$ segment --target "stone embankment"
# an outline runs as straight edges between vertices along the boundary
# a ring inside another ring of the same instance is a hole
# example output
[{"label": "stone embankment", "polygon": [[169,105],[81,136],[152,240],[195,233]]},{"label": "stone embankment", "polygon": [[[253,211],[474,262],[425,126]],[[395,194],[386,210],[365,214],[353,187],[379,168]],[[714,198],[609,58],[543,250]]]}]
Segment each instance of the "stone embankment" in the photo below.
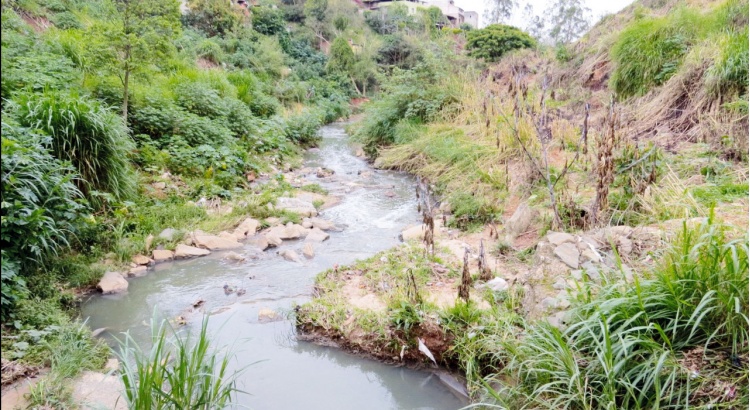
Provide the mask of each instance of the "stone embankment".
[{"label": "stone embankment", "polygon": [[[182,259],[189,259],[208,255],[215,251],[227,251],[223,258],[236,262],[246,261],[248,257],[235,251],[240,251],[248,245],[257,253],[272,247],[278,247],[286,240],[304,240],[302,255],[309,260],[315,256],[315,245],[327,240],[330,236],[328,232],[339,230],[333,222],[317,217],[317,211],[313,204],[303,199],[281,197],[273,208],[297,213],[304,217],[301,224],[289,223],[283,226],[278,218],[267,218],[262,222],[252,218],[247,218],[230,231],[222,231],[215,235],[196,230],[184,234],[176,229],[168,228],[158,234],[158,238],[168,241],[173,241],[183,235],[183,240],[175,246],[174,250],[164,249],[160,246],[152,250],[150,257],[140,254],[133,256],[129,270],[121,272],[107,272],[98,283],[97,289],[104,294],[115,294],[127,291],[129,278],[144,276],[156,264]],[[277,254],[288,261],[301,264],[302,256],[296,251],[287,249]],[[146,240],[145,248],[150,249],[154,239],[152,234]],[[268,227],[261,230],[262,225]]]}]

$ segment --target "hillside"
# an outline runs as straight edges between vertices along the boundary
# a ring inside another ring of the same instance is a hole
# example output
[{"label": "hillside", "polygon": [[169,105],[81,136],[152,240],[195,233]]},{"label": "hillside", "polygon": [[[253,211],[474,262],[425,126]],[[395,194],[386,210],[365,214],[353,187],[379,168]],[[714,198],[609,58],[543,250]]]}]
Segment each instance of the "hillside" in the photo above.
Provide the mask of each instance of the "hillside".
[{"label": "hillside", "polygon": [[[501,27],[467,34],[469,54],[485,58],[476,71],[464,55],[449,63],[435,62],[416,72],[396,72],[383,85],[381,96],[364,109],[364,117],[350,128],[377,167],[407,171],[423,178],[419,198],[425,224],[404,230],[401,236],[410,243],[364,262],[319,274],[317,299],[302,307],[297,326],[308,335],[391,362],[430,366],[424,348],[441,364],[465,374],[471,400],[506,408],[624,408],[748,406],[747,371],[748,82],[748,2],[732,1],[637,1],[616,15],[605,17],[576,43],[549,48],[535,45],[513,30]],[[511,38],[524,49],[493,54],[486,44],[504,44],[500,38]],[[333,301],[353,307],[343,312]]]}]

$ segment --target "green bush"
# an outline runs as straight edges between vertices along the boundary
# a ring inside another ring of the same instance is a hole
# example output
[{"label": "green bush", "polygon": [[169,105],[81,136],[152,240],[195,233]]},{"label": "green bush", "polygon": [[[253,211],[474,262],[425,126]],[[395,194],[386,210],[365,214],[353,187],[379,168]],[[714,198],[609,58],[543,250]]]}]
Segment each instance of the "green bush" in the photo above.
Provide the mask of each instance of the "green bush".
[{"label": "green bush", "polygon": [[217,118],[226,115],[227,109],[222,98],[217,91],[206,84],[194,82],[178,85],[174,90],[176,103],[188,111],[199,116]]},{"label": "green bush", "polygon": [[91,193],[94,190],[111,194],[116,199],[120,200],[132,197],[135,192],[135,180],[127,156],[135,146],[120,115],[104,107],[98,102],[80,95],[57,92],[46,92],[42,94],[23,95],[19,105],[18,116],[21,125],[42,130],[52,136],[52,152],[59,159],[71,162],[81,176],[81,189],[93,202],[98,202]]},{"label": "green bush", "polygon": [[281,10],[276,9],[266,6],[253,8],[252,24],[253,22],[253,29],[258,32],[265,35],[275,35],[285,30],[286,26],[284,21],[284,17]]},{"label": "green bush", "polygon": [[68,29],[79,29],[84,28],[77,16],[74,14],[66,11],[53,16],[52,22],[57,28],[65,30]]},{"label": "green bush", "polygon": [[246,169],[248,160],[247,155],[238,146],[222,146],[215,148],[210,145],[202,145],[195,147],[174,144],[169,150],[170,154],[169,167],[173,172],[189,176],[202,176],[214,179],[218,185],[226,189],[233,188],[239,182]]},{"label": "green bush", "polygon": [[224,58],[224,53],[220,45],[213,41],[209,39],[205,39],[198,43],[196,47],[196,53],[198,57],[203,58],[216,64],[221,64]]},{"label": "green bush", "polygon": [[34,134],[25,129],[2,122],[2,231],[0,238],[2,245],[2,323],[12,317],[15,304],[26,295],[26,284],[22,276],[31,271],[68,244],[88,210],[80,192],[73,182],[76,175],[75,169],[69,164],[54,157],[49,153],[52,143],[50,138]]},{"label": "green bush", "polygon": [[720,52],[718,56],[709,69],[707,73],[706,83],[709,90],[713,95],[738,96],[744,95],[747,91],[748,83],[748,58],[750,45],[748,39],[748,33],[745,26],[743,29],[731,32],[721,37]]},{"label": "green bush", "polygon": [[517,49],[536,47],[536,42],[531,36],[517,28],[510,26],[499,24],[492,24],[482,29],[474,30],[467,33],[467,38],[466,49],[469,50],[469,55],[476,58],[481,58],[492,62],[497,61],[508,52]]},{"label": "green bush", "polygon": [[321,124],[321,118],[319,112],[312,110],[308,110],[299,114],[291,116],[285,119],[284,124],[284,135],[291,141],[299,145],[306,146],[314,146],[319,139],[317,132]]},{"label": "green bush", "polygon": [[205,0],[191,0],[188,13],[182,15],[182,20],[185,25],[196,29],[204,33],[209,37],[220,35],[225,35],[233,31],[237,26],[241,24],[243,18],[239,11],[235,9],[232,3],[223,1]]}]

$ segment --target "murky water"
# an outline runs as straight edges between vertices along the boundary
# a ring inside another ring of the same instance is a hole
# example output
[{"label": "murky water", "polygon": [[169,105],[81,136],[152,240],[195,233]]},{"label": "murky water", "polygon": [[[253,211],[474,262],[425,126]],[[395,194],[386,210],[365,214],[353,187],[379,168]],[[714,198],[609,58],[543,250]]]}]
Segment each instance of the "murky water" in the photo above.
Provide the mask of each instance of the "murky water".
[{"label": "murky water", "polygon": [[[258,323],[258,311],[265,308],[288,312],[294,304],[308,300],[316,274],[337,264],[347,264],[398,244],[398,232],[406,225],[417,222],[413,180],[402,174],[373,170],[355,155],[341,124],[321,129],[323,139],[319,149],[308,152],[305,165],[313,170],[306,178],[312,183],[320,183],[332,194],[344,197],[341,203],[323,212],[321,217],[334,221],[344,231],[331,233],[330,239],[317,246],[315,258],[299,263],[285,261],[275,253],[286,248],[301,250],[303,241],[285,241],[281,247],[267,250],[260,259],[240,264],[222,260],[220,251],[199,259],[160,264],[145,277],[132,279],[125,295],[95,296],[84,305],[83,312],[92,329],[107,327],[110,335],[120,336],[121,332],[129,331],[140,343],[148,342],[150,330],[146,325],[156,310],[165,317],[175,317],[199,299],[206,300],[206,310],[213,313],[210,323],[212,339],[217,345],[232,345],[237,356],[231,365],[237,368],[247,367],[237,386],[249,394],[238,395],[238,405],[255,409],[456,409],[465,404],[457,398],[431,373],[389,366],[333,349],[295,340],[294,328],[290,321]],[[314,169],[320,165],[336,171],[332,181],[323,182],[314,175]],[[222,288],[225,283],[248,290],[244,296],[225,295]]]}]

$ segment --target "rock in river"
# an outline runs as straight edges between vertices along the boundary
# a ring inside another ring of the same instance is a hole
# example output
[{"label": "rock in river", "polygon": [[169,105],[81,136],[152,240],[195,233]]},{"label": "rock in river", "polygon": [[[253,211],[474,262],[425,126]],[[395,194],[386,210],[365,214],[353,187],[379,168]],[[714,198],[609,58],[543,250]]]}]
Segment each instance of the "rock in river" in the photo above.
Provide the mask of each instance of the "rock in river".
[{"label": "rock in river", "polygon": [[153,251],[152,255],[155,262],[159,262],[171,260],[174,258],[174,254],[172,251],[168,250],[160,250],[158,249]]},{"label": "rock in river", "polygon": [[176,259],[185,258],[189,258],[199,256],[204,256],[210,254],[209,250],[194,247],[182,244],[178,244],[175,250],[174,256]]},{"label": "rock in river", "polygon": [[194,239],[194,243],[199,247],[211,250],[216,250],[233,249],[242,247],[242,244],[236,240],[225,237],[216,236],[212,235],[195,235]]},{"label": "rock in river", "polygon": [[106,272],[96,287],[104,294],[111,294],[123,292],[127,290],[128,286],[128,282],[123,277],[121,273],[115,272]]},{"label": "rock in river", "polygon": [[307,236],[305,240],[307,242],[322,242],[328,239],[330,235],[327,233],[318,228],[313,228]]},{"label": "rock in river", "polygon": [[309,202],[304,201],[300,199],[296,198],[280,197],[282,198],[278,198],[275,208],[281,210],[286,210],[292,212],[298,213],[302,216],[312,217],[317,215],[317,211],[313,204]]}]

